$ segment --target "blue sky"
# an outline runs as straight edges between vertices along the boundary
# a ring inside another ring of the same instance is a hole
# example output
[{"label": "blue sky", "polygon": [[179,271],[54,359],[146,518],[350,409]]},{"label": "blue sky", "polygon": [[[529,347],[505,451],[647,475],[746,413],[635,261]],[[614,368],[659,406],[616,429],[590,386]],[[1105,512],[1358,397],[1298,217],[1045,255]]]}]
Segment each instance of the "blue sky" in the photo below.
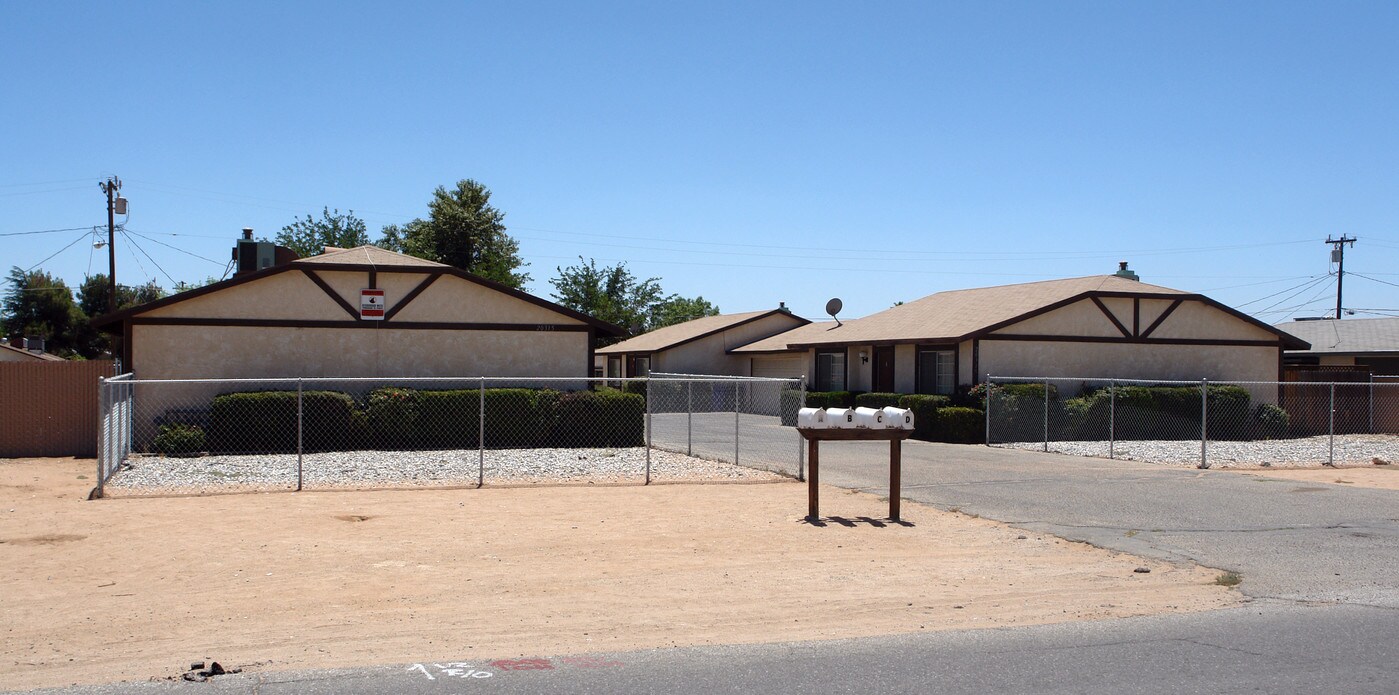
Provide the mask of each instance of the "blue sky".
[{"label": "blue sky", "polygon": [[[941,290],[1106,273],[1125,259],[1149,282],[1201,292],[1272,322],[1335,309],[1327,235],[1359,237],[1346,256],[1346,307],[1399,315],[1399,10],[1395,3],[930,3],[8,3],[0,35],[5,84],[0,106],[0,234],[106,225],[100,177],[119,174],[131,206],[128,237],[118,241],[118,278],[125,283],[219,277],[240,227],[271,237],[295,217],[329,207],[355,211],[372,229],[423,215],[433,187],[472,177],[489,186],[534,275],[530,290],[547,298],[555,268],[584,257],[626,262],[639,277],[659,276],[667,292],[705,296],[729,313],[786,304],[814,319],[833,295],[853,318]],[[105,256],[80,231],[0,236],[0,266],[27,268],[78,240],[42,266],[76,285],[86,272],[106,272]]]}]

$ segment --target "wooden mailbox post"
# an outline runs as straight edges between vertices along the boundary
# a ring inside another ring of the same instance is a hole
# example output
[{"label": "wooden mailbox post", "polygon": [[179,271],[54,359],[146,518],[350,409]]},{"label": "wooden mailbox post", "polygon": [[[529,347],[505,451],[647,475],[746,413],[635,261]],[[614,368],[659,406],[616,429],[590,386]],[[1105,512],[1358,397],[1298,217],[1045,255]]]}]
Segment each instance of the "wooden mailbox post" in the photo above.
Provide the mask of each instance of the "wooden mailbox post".
[{"label": "wooden mailbox post", "polygon": [[890,441],[889,519],[900,522],[901,451],[901,442],[914,434],[912,429],[818,429],[798,428],[798,432],[808,441],[808,519],[813,522],[819,521],[819,441]]}]

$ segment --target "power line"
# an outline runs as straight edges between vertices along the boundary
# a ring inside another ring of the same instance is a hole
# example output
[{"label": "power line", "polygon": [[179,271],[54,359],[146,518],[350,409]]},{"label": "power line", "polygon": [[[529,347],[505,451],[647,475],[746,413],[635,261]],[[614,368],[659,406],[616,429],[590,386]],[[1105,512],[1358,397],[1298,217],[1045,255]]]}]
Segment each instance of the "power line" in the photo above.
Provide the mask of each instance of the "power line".
[{"label": "power line", "polygon": [[1396,287],[1399,287],[1399,284],[1382,280],[1364,275],[1353,271],[1349,274],[1359,277],[1375,282]]},{"label": "power line", "polygon": [[[54,253],[35,264],[24,270],[23,273],[27,274],[36,268],[62,253],[80,241],[86,238],[89,238],[89,234],[84,234],[66,245]],[[9,282],[8,278],[5,282]]]},{"label": "power line", "polygon": [[1236,305],[1234,308],[1241,308],[1259,302],[1263,301],[1298,288],[1304,288],[1298,294],[1305,291],[1316,284],[1328,278],[1330,274],[1321,276],[1309,276],[1310,282],[1304,282],[1298,285],[1293,286],[1251,301]]},{"label": "power line", "polygon": [[[173,277],[161,267],[157,261],[142,247],[132,238],[130,234],[126,234],[124,237],[128,243],[132,245],[136,249],[155,265],[156,268],[169,279],[172,285],[177,284]],[[122,231],[125,232],[124,228]]]},{"label": "power line", "polygon": [[73,179],[26,183],[18,183],[0,184],[0,188],[14,188],[32,186],[52,185],[83,182],[88,182],[91,178],[83,178],[79,179]]},{"label": "power line", "polygon": [[196,254],[152,238],[127,227],[123,226],[122,231],[136,236],[151,242],[179,252],[214,264],[221,267],[226,265],[223,261],[216,261],[207,257]]},{"label": "power line", "polygon": [[70,231],[77,231],[81,230],[94,229],[93,225],[82,227],[40,230],[0,233],[0,237],[6,237],[58,233]]},{"label": "power line", "polygon": [[48,189],[28,191],[20,191],[0,193],[0,197],[8,197],[28,195],[78,190],[87,189],[87,186],[76,186],[72,187],[68,187]]}]

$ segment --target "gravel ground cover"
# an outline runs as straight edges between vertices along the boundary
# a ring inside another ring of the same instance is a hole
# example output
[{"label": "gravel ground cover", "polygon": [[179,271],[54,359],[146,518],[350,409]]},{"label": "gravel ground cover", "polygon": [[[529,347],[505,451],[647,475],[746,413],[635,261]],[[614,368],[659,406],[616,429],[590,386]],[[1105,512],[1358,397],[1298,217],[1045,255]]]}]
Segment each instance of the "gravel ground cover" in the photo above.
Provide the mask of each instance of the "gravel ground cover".
[{"label": "gravel ground cover", "polygon": [[[302,464],[304,488],[351,488],[476,485],[480,463],[477,449],[434,451],[355,451],[304,454]],[[297,479],[297,458],[295,454],[217,455],[194,457],[136,456],[105,484],[110,491],[166,491],[294,489]],[[646,450],[642,447],[608,449],[546,449],[486,450],[484,461],[484,480],[486,485],[515,484],[644,482],[646,469]],[[766,481],[782,479],[777,474],[655,449],[650,452],[652,481]]]},{"label": "gravel ground cover", "polygon": [[[1331,444],[1329,437],[1324,435],[1306,438],[1253,441],[1208,441],[1208,458],[1211,467],[1228,468],[1313,468],[1327,463]],[[1143,441],[1118,441],[1113,444],[1113,458],[1176,466],[1196,466],[1200,463],[1201,445],[1199,440],[1174,441],[1147,440]],[[1336,465],[1372,464],[1377,460],[1392,463],[1399,459],[1399,435],[1336,435],[1334,443],[1334,461]],[[1107,458],[1110,444],[1105,441],[1049,441],[1048,450],[1054,453]],[[1044,442],[1016,442],[996,445],[1001,447],[1040,451],[1044,449]]]}]

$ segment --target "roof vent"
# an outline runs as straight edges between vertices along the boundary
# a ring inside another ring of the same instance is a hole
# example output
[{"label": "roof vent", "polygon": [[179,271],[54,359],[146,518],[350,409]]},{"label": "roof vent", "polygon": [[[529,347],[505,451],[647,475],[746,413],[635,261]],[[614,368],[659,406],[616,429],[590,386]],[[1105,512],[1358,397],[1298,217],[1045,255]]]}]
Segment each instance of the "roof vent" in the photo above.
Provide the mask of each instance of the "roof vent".
[{"label": "roof vent", "polygon": [[1133,271],[1128,269],[1128,261],[1121,261],[1119,264],[1119,269],[1114,275],[1114,276],[1135,281],[1140,281],[1139,275]]}]

